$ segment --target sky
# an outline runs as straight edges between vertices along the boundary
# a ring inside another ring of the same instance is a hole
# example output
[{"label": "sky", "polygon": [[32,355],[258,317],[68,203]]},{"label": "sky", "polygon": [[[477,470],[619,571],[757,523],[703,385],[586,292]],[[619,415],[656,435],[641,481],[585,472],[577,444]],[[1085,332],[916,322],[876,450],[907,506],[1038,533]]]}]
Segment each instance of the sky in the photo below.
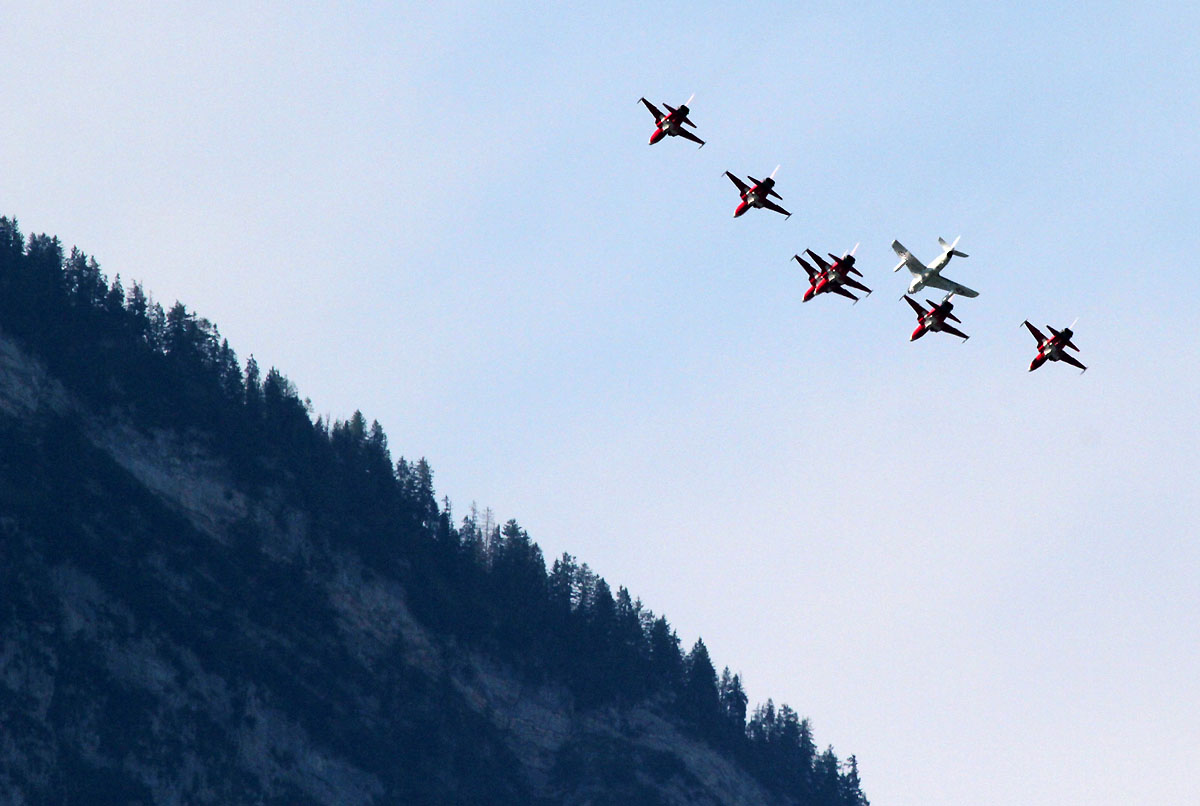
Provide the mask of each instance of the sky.
[{"label": "sky", "polygon": [[[0,213],[94,255],[104,269],[215,321],[241,355],[283,370],[322,416],[379,419],[397,456],[427,457],[458,518],[473,502],[525,527],[550,558],[568,551],[672,621],[687,648],[701,635],[717,663],[741,673],[753,703],[771,697],[812,718],[818,742],[858,758],[866,792],[875,805],[1200,803],[1200,457],[1196,255],[1200,254],[1200,9],[1188,3],[769,3],[153,3],[8,3],[1,28]],[[889,244],[898,238],[924,261],[959,234],[961,251],[945,274],[981,292],[956,306],[968,343],[940,333],[909,343],[914,322]],[[801,305],[807,282],[790,256],[806,248],[839,254],[854,246],[871,295],[857,304],[827,295]],[[1021,320],[1058,327],[1073,321],[1086,375],[1060,363],[1026,371],[1036,349]],[[774,169],[790,220],[762,210],[732,219],[739,198],[722,171],[761,176]],[[690,95],[703,150],[675,137],[647,146],[654,122],[637,98],[676,105]]]}]

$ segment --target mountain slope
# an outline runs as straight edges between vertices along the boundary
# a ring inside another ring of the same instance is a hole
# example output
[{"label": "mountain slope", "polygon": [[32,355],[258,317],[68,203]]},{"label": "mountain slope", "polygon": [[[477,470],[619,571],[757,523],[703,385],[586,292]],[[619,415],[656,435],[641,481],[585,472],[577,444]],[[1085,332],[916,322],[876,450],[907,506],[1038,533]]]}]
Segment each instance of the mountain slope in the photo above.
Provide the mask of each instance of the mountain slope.
[{"label": "mountain slope", "polygon": [[214,326],[177,303],[166,313],[135,286],[126,292],[77,249],[65,258],[56,238],[21,238],[14,222],[0,218],[0,801],[7,803],[597,803],[865,805],[855,761],[816,751],[807,721],[768,701],[747,720],[745,693],[728,668],[719,679],[701,641],[685,656],[669,623],[565,554],[548,573],[540,549],[514,521],[493,529],[469,517],[454,525],[448,501],[436,504],[427,463],[392,462],[383,430],[357,413],[347,422],[313,422],[291,384],[273,368],[262,377],[252,357],[243,369]]}]

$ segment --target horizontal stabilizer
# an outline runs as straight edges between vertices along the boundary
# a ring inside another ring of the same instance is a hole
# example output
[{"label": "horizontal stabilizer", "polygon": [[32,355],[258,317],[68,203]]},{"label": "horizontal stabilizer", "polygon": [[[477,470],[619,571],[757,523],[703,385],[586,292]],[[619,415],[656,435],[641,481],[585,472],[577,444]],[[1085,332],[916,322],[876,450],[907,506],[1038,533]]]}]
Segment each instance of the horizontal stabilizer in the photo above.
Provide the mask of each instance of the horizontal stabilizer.
[{"label": "horizontal stabilizer", "polygon": [[952,255],[965,258],[970,256],[965,253],[960,251],[955,248],[961,237],[961,236],[955,238],[954,243],[947,243],[943,238],[939,237],[938,240],[944,251]]},{"label": "horizontal stabilizer", "polygon": [[895,253],[900,257],[900,261],[893,271],[898,271],[902,268],[909,266],[911,271],[915,273],[923,271],[925,267],[917,260],[912,255],[898,240],[893,240],[892,247]]}]

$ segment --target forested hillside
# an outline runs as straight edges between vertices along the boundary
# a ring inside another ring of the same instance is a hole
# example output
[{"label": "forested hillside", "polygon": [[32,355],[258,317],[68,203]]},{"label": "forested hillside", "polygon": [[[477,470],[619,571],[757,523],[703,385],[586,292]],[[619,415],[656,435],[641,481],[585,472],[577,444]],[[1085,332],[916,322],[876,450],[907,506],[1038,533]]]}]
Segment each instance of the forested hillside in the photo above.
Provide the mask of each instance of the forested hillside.
[{"label": "forested hillside", "polygon": [[282,372],[240,359],[214,324],[177,302],[165,310],[141,286],[107,278],[95,260],[45,234],[24,238],[14,220],[0,218],[0,685],[0,800],[5,802],[554,803],[789,803],[835,806],[865,805],[856,762],[818,748],[808,721],[789,706],[768,702],[751,709],[739,677],[714,663],[701,639],[685,652],[670,622],[566,553],[547,564],[539,547],[514,519],[502,525],[437,498],[429,463],[392,457],[384,430],[359,412],[331,423],[317,418]]}]

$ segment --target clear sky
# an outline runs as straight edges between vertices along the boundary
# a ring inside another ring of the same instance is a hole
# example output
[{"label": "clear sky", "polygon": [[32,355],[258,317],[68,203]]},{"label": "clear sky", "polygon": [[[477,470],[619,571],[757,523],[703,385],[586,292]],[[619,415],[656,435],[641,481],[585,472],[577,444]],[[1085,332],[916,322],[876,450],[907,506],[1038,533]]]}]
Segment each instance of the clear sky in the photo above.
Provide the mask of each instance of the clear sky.
[{"label": "clear sky", "polygon": [[[1192,3],[918,3],[578,3],[568,4],[114,3],[6,3],[0,28],[0,212],[87,250],[108,271],[213,319],[242,355],[282,369],[321,412],[344,418],[358,408],[385,424],[394,454],[428,458],[459,516],[474,502],[520,521],[551,557],[566,549],[670,618],[688,645],[702,634],[717,663],[742,672],[752,700],[787,701],[814,721],[818,741],[859,758],[866,791],[877,806],[1200,804],[1200,339],[1197,335],[1200,239],[1200,13]],[[970,342],[934,333],[916,343],[890,243],[896,237],[926,261],[957,234],[966,253],[946,274],[981,292],[957,307]],[[856,243],[870,298],[799,301],[806,283],[790,256],[806,247],[840,253]],[[1019,323],[1066,325],[1074,319],[1086,375],[1058,363],[1027,373],[1036,345]],[[775,168],[790,220],[761,210],[733,220],[737,195],[721,171],[761,176]],[[648,147],[653,122],[637,97],[675,104],[690,96],[703,150],[676,138]]]}]

